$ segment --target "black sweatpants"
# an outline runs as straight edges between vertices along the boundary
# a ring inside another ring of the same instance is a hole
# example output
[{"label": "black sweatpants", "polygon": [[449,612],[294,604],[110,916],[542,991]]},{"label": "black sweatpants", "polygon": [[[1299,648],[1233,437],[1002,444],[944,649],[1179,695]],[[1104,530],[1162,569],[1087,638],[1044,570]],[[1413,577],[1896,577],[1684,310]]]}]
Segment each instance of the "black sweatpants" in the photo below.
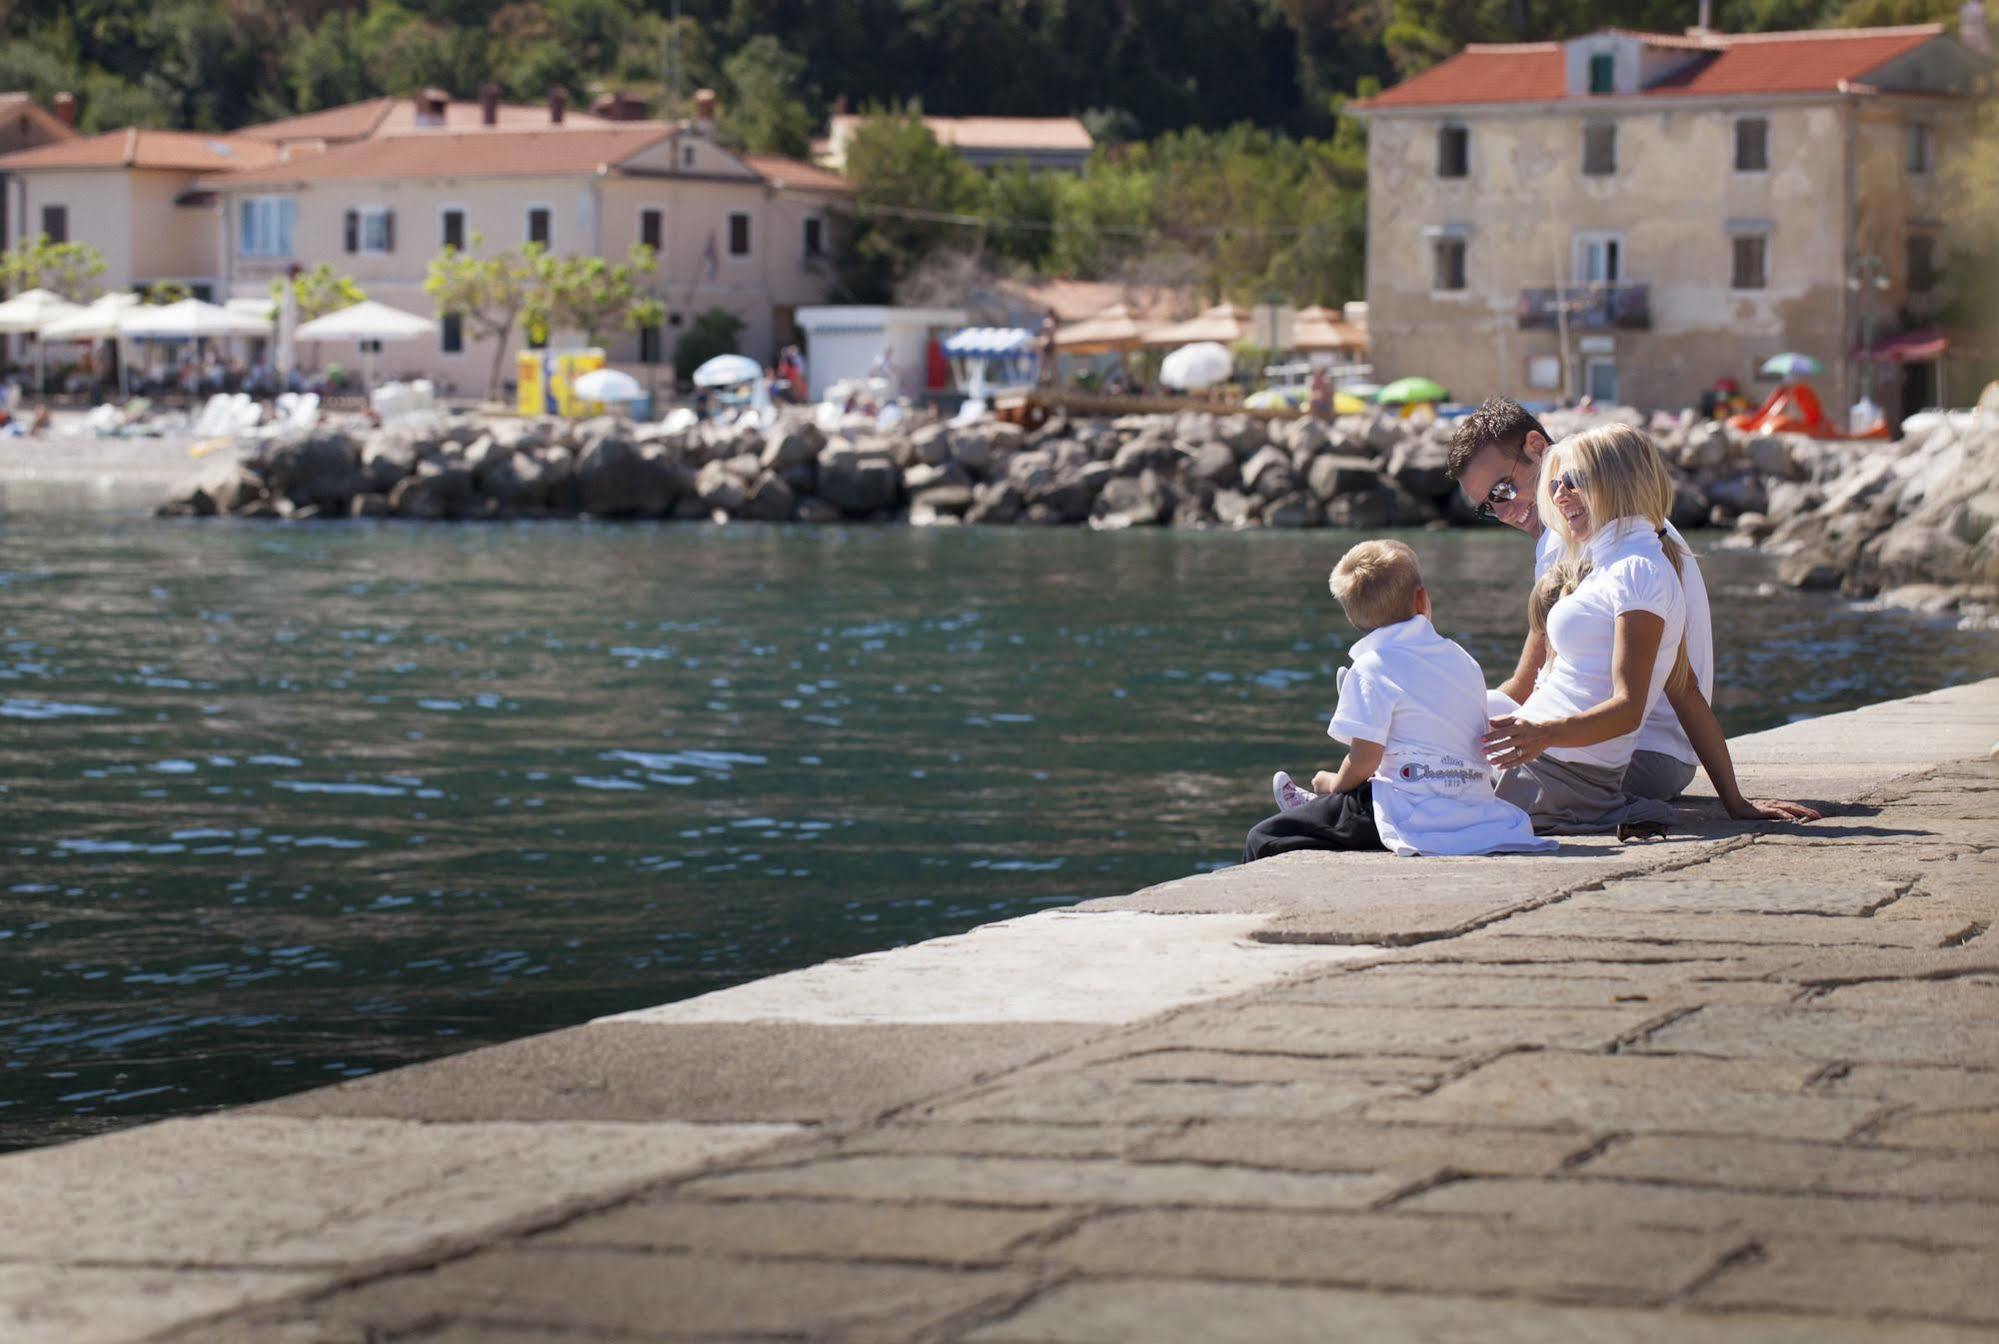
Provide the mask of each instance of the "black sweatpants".
[{"label": "black sweatpants", "polygon": [[1266,818],[1248,833],[1243,854],[1244,863],[1298,850],[1372,851],[1385,849],[1378,832],[1372,808],[1371,781],[1365,781],[1351,792],[1322,795],[1304,806]]}]

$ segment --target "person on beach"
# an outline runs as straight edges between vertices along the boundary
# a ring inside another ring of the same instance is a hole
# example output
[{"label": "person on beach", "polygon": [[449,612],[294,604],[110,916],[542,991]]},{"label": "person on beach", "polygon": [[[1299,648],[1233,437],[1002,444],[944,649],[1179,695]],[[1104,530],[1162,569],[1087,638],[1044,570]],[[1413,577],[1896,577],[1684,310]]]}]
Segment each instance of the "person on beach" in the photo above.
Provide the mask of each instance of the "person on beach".
[{"label": "person on beach", "polygon": [[1485,676],[1469,654],[1433,629],[1431,603],[1414,550],[1400,541],[1372,540],[1356,544],[1339,560],[1328,581],[1350,622],[1364,634],[1352,649],[1353,663],[1338,676],[1338,704],[1328,732],[1350,748],[1339,771],[1318,771],[1311,791],[1300,789],[1286,772],[1278,771],[1271,784],[1280,812],[1254,827],[1245,842],[1244,863],[1298,849],[1391,850],[1399,855],[1460,855],[1551,850],[1557,842],[1536,838],[1523,811],[1497,798],[1479,742],[1487,727]]},{"label": "person on beach", "polygon": [[[1564,536],[1544,523],[1536,501],[1542,466],[1552,441],[1536,417],[1508,398],[1491,398],[1461,421],[1453,434],[1447,469],[1482,517],[1494,518],[1536,540],[1535,577],[1539,581],[1562,559]],[[1817,811],[1795,803],[1731,801],[1716,770],[1733,784],[1733,766],[1711,708],[1714,685],[1714,647],[1709,602],[1698,560],[1670,520],[1664,522],[1666,540],[1678,549],[1686,610],[1688,659],[1702,705],[1689,711],[1704,729],[1711,726],[1716,740],[1708,745],[1716,760],[1708,775],[1734,818],[1817,819]],[[1707,756],[1697,750],[1681,712],[1671,699],[1662,696],[1639,730],[1622,787],[1636,797],[1666,801],[1678,796],[1691,782],[1697,765],[1707,766]],[[1536,672],[1548,661],[1545,636],[1530,632],[1514,671],[1498,689],[1518,703],[1532,692]]]},{"label": "person on beach", "polygon": [[[1535,595],[1548,604],[1544,629],[1528,641],[1530,656],[1493,698],[1497,709],[1486,743],[1488,758],[1503,770],[1497,793],[1528,811],[1538,830],[1582,831],[1671,825],[1675,814],[1661,799],[1635,793],[1626,782],[1640,733],[1661,700],[1668,701],[1731,816],[1783,820],[1817,815],[1793,803],[1752,803],[1739,792],[1720,728],[1698,686],[1688,655],[1687,550],[1666,523],[1674,492],[1671,480],[1649,437],[1631,426],[1613,423],[1543,449],[1535,494],[1542,527],[1561,541],[1560,559],[1551,559]],[[1532,688],[1516,706],[1514,689]]]}]

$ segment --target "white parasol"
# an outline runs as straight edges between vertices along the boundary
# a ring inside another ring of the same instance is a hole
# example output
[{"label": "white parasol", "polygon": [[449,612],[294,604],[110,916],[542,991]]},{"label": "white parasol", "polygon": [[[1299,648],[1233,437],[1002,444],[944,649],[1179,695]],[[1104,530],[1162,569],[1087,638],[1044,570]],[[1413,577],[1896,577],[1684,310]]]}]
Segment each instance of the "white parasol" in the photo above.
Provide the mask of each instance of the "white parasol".
[{"label": "white parasol", "polygon": [[762,375],[762,368],[756,361],[739,354],[723,354],[711,358],[696,369],[692,380],[697,387],[731,386],[759,380]]},{"label": "white parasol", "polygon": [[[51,291],[35,287],[0,303],[0,332],[23,334],[40,333],[46,325],[80,311],[79,307]],[[39,369],[38,393],[46,387],[46,347],[44,338],[37,341]]]},{"label": "white parasol", "polygon": [[119,335],[129,339],[180,340],[243,336],[268,336],[273,329],[269,319],[236,312],[191,297],[173,304],[161,306],[143,305],[124,310],[119,316]]},{"label": "white parasol", "polygon": [[1214,342],[1198,342],[1177,348],[1162,361],[1160,379],[1167,386],[1180,389],[1196,389],[1208,387],[1226,379],[1232,371],[1233,359],[1227,347]]},{"label": "white parasol", "polygon": [[646,396],[644,388],[629,374],[613,368],[599,368],[588,372],[572,380],[571,389],[576,396],[587,401],[603,403],[637,402]]},{"label": "white parasol", "polygon": [[351,340],[360,342],[365,394],[372,391],[373,343],[421,338],[438,332],[438,323],[433,319],[406,312],[372,300],[366,300],[302,324],[293,335],[296,340]]}]

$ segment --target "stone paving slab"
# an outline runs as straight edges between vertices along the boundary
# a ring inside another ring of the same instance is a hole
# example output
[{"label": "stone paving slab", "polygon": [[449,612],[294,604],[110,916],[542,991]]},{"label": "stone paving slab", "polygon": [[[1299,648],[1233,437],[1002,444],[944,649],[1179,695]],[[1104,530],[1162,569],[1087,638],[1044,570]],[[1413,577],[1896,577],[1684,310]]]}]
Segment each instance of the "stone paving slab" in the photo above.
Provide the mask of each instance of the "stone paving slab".
[{"label": "stone paving slab", "polygon": [[1521,1228],[1550,1229],[1599,1228],[1609,1237],[1632,1227],[1728,1232],[1755,1238],[1782,1236],[1893,1239],[1921,1245],[1990,1246],[1999,1238],[1990,1206],[1978,1203],[1939,1204],[1922,1199],[1778,1194],[1647,1182],[1573,1178],[1535,1181],[1501,1178],[1455,1180],[1416,1192],[1395,1207],[1410,1212],[1484,1218]]},{"label": "stone paving slab", "polygon": [[1843,1322],[1762,1314],[1671,1313],[1583,1306],[1561,1306],[1457,1296],[1382,1295],[1349,1290],[1202,1282],[1159,1277],[1077,1281],[1052,1288],[1015,1315],[962,1336],[971,1344],[1126,1344],[1135,1340],[1215,1341],[1219,1344],[1325,1344],[1328,1339],[1420,1341],[1424,1344],[1541,1344],[1553,1340],[1614,1344],[1989,1344],[1990,1335],[1981,1329],[1926,1323]]},{"label": "stone paving slab", "polygon": [[170,1265],[129,1267],[0,1262],[0,1338],[11,1344],[105,1344],[144,1337],[165,1321],[212,1314],[289,1296],[321,1281],[317,1274],[252,1269],[196,1270]]},{"label": "stone paving slab", "polygon": [[1060,1023],[826,1025],[822,1024],[696,1022],[670,1026],[642,1021],[608,1020],[449,1057],[418,1068],[391,1071],[265,1104],[259,1112],[287,1116],[375,1116],[431,1121],[674,1120],[701,1122],[817,1122],[862,1119],[1082,1043],[1098,1033],[1088,1026]]},{"label": "stone paving slab", "polygon": [[1163,1274],[1176,1277],[1303,1283],[1397,1290],[1516,1294],[1563,1300],[1658,1301],[1697,1283],[1736,1246],[1736,1238],[1714,1233],[1648,1229],[1611,1239],[1594,1232],[1547,1230],[1530,1239],[1494,1221],[1381,1214],[1318,1214],[1154,1209],[1117,1212],[1094,1217],[1036,1249],[1037,1257],[1092,1275]]},{"label": "stone paving slab", "polygon": [[1330,855],[1213,873],[1082,910],[1046,913],[230,1114],[0,1158],[0,1226],[30,1228],[20,1252],[0,1245],[0,1313],[85,1322],[103,1344],[358,1344],[692,1339],[991,1340],[1963,1340],[1993,1336],[1999,1091],[1990,1008],[1999,977],[1999,763],[1999,680],[1739,740],[1735,754],[1749,792],[1824,797],[1833,816],[1809,828],[1711,823],[1713,803],[1688,799],[1689,834],[1660,845],[1578,841],[1552,859],[1429,861]]}]

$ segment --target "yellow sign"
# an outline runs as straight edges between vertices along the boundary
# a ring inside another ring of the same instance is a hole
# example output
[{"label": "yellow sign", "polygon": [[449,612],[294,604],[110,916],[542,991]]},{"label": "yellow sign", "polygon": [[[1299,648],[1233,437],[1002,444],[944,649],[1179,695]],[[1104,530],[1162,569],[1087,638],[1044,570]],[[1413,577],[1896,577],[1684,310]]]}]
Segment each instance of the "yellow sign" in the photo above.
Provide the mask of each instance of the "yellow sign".
[{"label": "yellow sign", "polygon": [[517,364],[517,410],[523,416],[559,415],[575,418],[586,418],[606,413],[604,404],[579,398],[571,390],[575,380],[589,372],[606,366],[605,353],[600,348],[576,351],[552,352],[544,350],[520,352]]}]

